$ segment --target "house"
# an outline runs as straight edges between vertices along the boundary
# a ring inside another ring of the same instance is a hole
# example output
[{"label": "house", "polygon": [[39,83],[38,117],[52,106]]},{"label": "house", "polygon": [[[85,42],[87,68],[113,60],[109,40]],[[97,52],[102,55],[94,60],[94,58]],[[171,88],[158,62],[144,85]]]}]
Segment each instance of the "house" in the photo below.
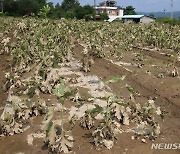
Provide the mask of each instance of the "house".
[{"label": "house", "polygon": [[139,23],[143,23],[147,24],[155,21],[155,18],[149,16],[141,15],[124,15],[122,18],[122,19],[125,23],[132,22]]},{"label": "house", "polygon": [[116,1],[105,1],[100,3],[99,4],[99,5],[95,7],[96,15],[97,20],[100,16],[100,14],[104,13],[108,13],[107,14],[109,18],[108,22],[109,20],[110,22],[114,20],[123,16],[123,9],[120,7],[116,6]]},{"label": "house", "polygon": [[122,20],[126,23],[128,22],[143,23],[147,23],[147,24],[155,21],[155,18],[149,16],[141,15],[124,15],[124,11],[123,8],[122,8],[118,6],[117,5],[116,1],[111,0],[107,0],[107,1],[102,2],[97,6],[95,6],[96,15],[96,19],[101,19],[101,18],[100,14],[107,13],[107,14],[109,18],[107,21],[111,22],[118,19],[121,20]]}]

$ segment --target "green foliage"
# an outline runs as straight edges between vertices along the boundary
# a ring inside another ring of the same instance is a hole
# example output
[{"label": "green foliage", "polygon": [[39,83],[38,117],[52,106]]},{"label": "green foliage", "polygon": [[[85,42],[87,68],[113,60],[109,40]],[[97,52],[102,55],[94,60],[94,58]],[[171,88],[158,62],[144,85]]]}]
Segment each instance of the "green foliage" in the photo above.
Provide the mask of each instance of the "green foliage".
[{"label": "green foliage", "polygon": [[54,89],[53,92],[56,97],[61,100],[63,99],[64,100],[70,97],[70,96],[74,96],[77,92],[77,89],[75,88],[69,89],[67,86],[66,88],[63,80],[62,78],[61,81],[61,82],[58,88]]},{"label": "green foliage", "polygon": [[70,19],[75,18],[75,12],[73,10],[69,10],[64,13],[64,17],[67,19]]},{"label": "green foliage", "polygon": [[[33,15],[37,15],[42,18],[47,18],[47,17],[55,19],[64,17],[65,18],[70,19],[75,18],[79,19],[92,20],[95,15],[95,11],[93,7],[89,5],[86,5],[82,7],[78,1],[79,0],[64,0],[61,5],[58,3],[54,6],[52,2],[48,2],[47,4],[46,0],[16,0],[18,1],[10,0],[5,0],[4,3],[5,11],[7,15],[16,16],[24,16],[24,15],[28,16]],[[5,14],[0,14],[0,16],[3,16]]]},{"label": "green foliage", "polygon": [[95,103],[95,108],[91,109],[92,110],[87,110],[86,112],[91,114],[91,116],[95,117],[96,115],[103,111],[103,108],[100,106],[96,104]]},{"label": "green foliage", "polygon": [[35,0],[19,0],[18,3],[18,14],[21,15],[31,15],[33,13],[37,14],[39,9],[40,9],[39,6],[38,2]]},{"label": "green foliage", "polygon": [[127,6],[124,10],[124,15],[136,15],[135,8],[132,6]]},{"label": "green foliage", "polygon": [[8,15],[7,11],[6,13],[4,13],[0,12],[0,17],[4,17]]},{"label": "green foliage", "polygon": [[65,87],[64,82],[61,78],[61,83],[58,88],[54,89],[53,92],[57,97],[58,98],[60,98],[64,96],[65,92]]},{"label": "green foliage", "polygon": [[31,99],[35,94],[36,87],[30,87],[28,90],[27,96],[28,95]]},{"label": "green foliage", "polygon": [[177,19],[173,18],[173,19],[169,17],[165,17],[161,18],[157,18],[156,21],[157,22],[163,24],[168,24],[173,26],[178,25],[180,25],[180,19]]},{"label": "green foliage", "polygon": [[18,9],[18,1],[10,0],[5,0],[4,3],[4,12],[8,12],[9,15],[17,15]]},{"label": "green foliage", "polygon": [[121,76],[123,77],[116,77],[111,79],[107,81],[106,80],[106,84],[113,83],[117,83],[115,82],[121,81],[125,79],[125,76]]},{"label": "green foliage", "polygon": [[18,16],[31,15],[32,13],[37,14],[40,9],[41,8],[46,4],[46,0],[16,0],[18,1],[12,0],[5,0],[4,3],[4,12],[7,12],[9,15]]},{"label": "green foliage", "polygon": [[38,14],[39,16],[43,18],[47,18],[48,13],[49,15],[50,9],[51,9],[49,5],[44,5],[46,6],[43,6],[42,10],[41,8]]},{"label": "green foliage", "polygon": [[133,94],[140,95],[140,93],[134,89],[134,88],[129,85],[126,85],[126,88]]},{"label": "green foliage", "polygon": [[62,8],[64,12],[65,12],[69,10],[74,9],[74,10],[78,8],[80,6],[80,2],[79,4],[78,0],[63,0],[62,4]]},{"label": "green foliage", "polygon": [[41,69],[38,71],[38,75],[41,76],[43,80],[46,80],[47,76],[47,71],[46,73],[45,69]]},{"label": "green foliage", "polygon": [[100,13],[101,19],[102,20],[105,21],[103,20],[108,20],[109,18],[107,13],[102,13],[101,15]]},{"label": "green foliage", "polygon": [[88,20],[92,20],[93,16],[94,18],[95,12],[95,11],[93,7],[89,5],[86,5],[82,7],[78,7],[78,10],[77,8],[75,14],[76,12],[76,18],[79,19],[85,19],[87,21]]},{"label": "green foliage", "polygon": [[57,3],[54,8],[51,9],[50,13],[50,17],[53,18],[61,18],[63,14],[63,12],[62,8],[59,3]]}]

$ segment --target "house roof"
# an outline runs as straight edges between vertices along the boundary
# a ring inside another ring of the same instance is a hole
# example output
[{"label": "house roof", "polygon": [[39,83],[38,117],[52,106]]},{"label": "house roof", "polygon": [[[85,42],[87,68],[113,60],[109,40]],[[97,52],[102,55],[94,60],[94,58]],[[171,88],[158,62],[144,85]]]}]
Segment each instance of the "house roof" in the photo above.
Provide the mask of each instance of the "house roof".
[{"label": "house roof", "polygon": [[144,17],[147,17],[155,19],[157,18],[145,15],[125,15],[121,18],[124,19],[136,19]]},{"label": "house roof", "polygon": [[122,18],[122,19],[127,18],[134,18],[132,19],[141,18],[145,16],[146,15],[124,15]]},{"label": "house roof", "polygon": [[114,7],[102,6],[97,6],[99,7],[95,7],[95,9],[104,9],[117,10],[118,8],[119,7]]},{"label": "house roof", "polygon": [[121,19],[123,17],[121,16],[109,16],[109,19],[106,21],[111,22],[117,19]]},{"label": "house roof", "polygon": [[104,6],[115,7],[116,5],[116,1],[108,0],[100,3],[99,4],[100,6]]}]

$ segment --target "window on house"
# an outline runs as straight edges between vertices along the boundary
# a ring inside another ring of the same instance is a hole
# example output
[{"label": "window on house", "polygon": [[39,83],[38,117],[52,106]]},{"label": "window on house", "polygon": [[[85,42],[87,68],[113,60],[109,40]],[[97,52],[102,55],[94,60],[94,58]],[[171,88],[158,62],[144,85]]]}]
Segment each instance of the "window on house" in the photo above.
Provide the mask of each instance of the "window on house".
[{"label": "window on house", "polygon": [[109,10],[109,14],[112,14],[112,10]]}]

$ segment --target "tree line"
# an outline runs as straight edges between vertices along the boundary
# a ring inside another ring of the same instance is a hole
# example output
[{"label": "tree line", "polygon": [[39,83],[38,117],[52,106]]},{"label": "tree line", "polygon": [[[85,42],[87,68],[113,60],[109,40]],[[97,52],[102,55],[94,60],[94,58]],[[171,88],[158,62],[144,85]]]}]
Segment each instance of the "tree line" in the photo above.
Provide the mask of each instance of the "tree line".
[{"label": "tree line", "polygon": [[64,0],[61,5],[58,3],[55,5],[54,6],[52,2],[48,2],[45,0],[4,0],[3,5],[3,9],[6,14],[12,16],[27,16],[34,15],[38,16],[40,12],[44,11],[45,12],[47,17],[52,18],[63,18],[61,17],[68,18],[74,18],[81,19],[90,17],[94,15],[95,14],[94,9],[93,7],[89,5],[81,6],[78,0]]},{"label": "tree line", "polygon": [[[48,2],[45,0],[4,0],[3,3],[3,9],[5,13],[6,14],[12,16],[33,16],[31,15],[42,17],[55,18],[53,19],[62,18],[68,18],[87,19],[85,20],[93,19],[95,15],[95,12],[94,7],[93,7],[89,5],[81,6],[78,0],[63,0],[63,1],[60,5],[58,2],[55,6],[52,2]],[[135,10],[136,9],[131,6],[129,6],[124,9],[125,14],[136,14]],[[101,15],[102,19],[107,18],[107,15],[103,14]]]}]

